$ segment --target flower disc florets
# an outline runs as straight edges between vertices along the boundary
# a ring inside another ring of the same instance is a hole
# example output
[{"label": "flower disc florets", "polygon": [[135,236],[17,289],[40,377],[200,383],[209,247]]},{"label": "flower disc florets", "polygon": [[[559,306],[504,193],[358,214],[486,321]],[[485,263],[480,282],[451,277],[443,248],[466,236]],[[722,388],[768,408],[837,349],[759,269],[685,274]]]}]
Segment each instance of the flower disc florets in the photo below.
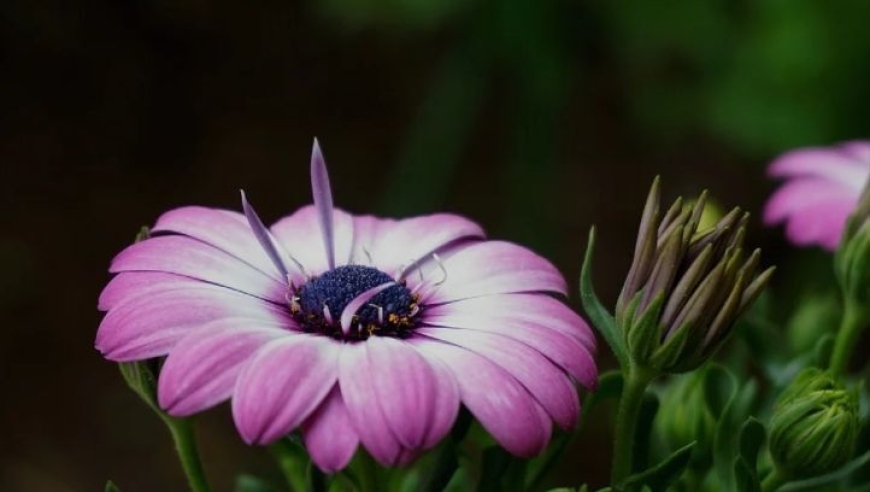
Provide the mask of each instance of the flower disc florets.
[{"label": "flower disc florets", "polygon": [[347,265],[338,267],[312,279],[297,290],[291,301],[291,310],[302,327],[308,332],[325,334],[341,339],[362,340],[372,335],[406,337],[414,326],[414,318],[419,311],[418,303],[419,297],[402,284],[395,283],[374,295],[354,314],[349,334],[343,333],[338,318],[352,301],[369,290],[394,280],[389,275],[375,268],[357,265]]}]

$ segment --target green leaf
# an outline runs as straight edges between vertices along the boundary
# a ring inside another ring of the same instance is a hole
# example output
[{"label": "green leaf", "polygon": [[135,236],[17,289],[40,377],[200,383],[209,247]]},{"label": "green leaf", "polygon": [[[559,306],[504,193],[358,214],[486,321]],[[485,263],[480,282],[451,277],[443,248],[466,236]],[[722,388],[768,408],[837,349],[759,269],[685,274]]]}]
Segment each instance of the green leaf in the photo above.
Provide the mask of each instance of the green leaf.
[{"label": "green leaf", "polygon": [[280,492],[276,487],[264,480],[255,476],[244,474],[237,477],[234,492]]},{"label": "green leaf", "polygon": [[600,302],[595,293],[591,278],[592,260],[595,242],[595,227],[590,229],[588,242],[581,271],[580,286],[581,299],[585,312],[590,319],[593,325],[602,336],[610,347],[622,368],[628,367],[629,360],[625,343],[617,328],[615,320],[612,315]]},{"label": "green leaf", "polygon": [[107,481],[107,482],[105,486],[104,492],[120,492],[120,490],[111,480]]},{"label": "green leaf", "polygon": [[813,365],[817,367],[826,367],[831,358],[835,342],[835,336],[830,333],[823,335],[814,347],[813,356]]},{"label": "green leaf", "polygon": [[711,364],[705,370],[703,383],[704,399],[714,419],[718,421],[733,398],[737,390],[737,384],[736,377],[725,367],[715,364]]},{"label": "green leaf", "polygon": [[749,465],[746,460],[741,457],[738,457],[734,465],[735,484],[737,492],[761,492],[761,487],[755,468],[755,464]]},{"label": "green leaf", "polygon": [[734,433],[736,429],[747,419],[750,409],[754,401],[757,390],[757,384],[753,381],[749,381],[737,391],[728,401],[717,422],[713,448],[713,456],[716,473],[723,490],[734,490],[734,464],[740,452],[739,433]]},{"label": "green leaf", "polygon": [[778,492],[787,492],[810,491],[818,490],[818,488],[838,482],[844,479],[870,462],[870,451],[868,451],[848,463],[838,470],[818,477],[789,483],[780,488]]},{"label": "green leaf", "polygon": [[637,486],[644,485],[648,487],[651,492],[663,492],[680,477],[688,464],[691,457],[692,449],[695,445],[695,441],[676,451],[661,462],[654,466],[642,472],[632,475],[625,480],[623,487],[633,489]]},{"label": "green leaf", "polygon": [[628,350],[631,355],[632,360],[639,361],[646,367],[648,361],[652,354],[659,346],[661,331],[659,325],[659,319],[662,308],[664,304],[664,294],[659,293],[638,317],[636,312],[635,320],[632,322],[627,334]]},{"label": "green leaf", "polygon": [[761,492],[761,486],[757,470],[757,464],[758,454],[765,437],[765,429],[763,424],[753,417],[749,417],[741,427],[739,439],[739,455],[736,459],[734,465],[735,484],[739,492]]},{"label": "green leaf", "polygon": [[757,460],[759,451],[764,440],[766,433],[764,425],[754,417],[749,417],[741,427],[739,441],[739,453],[741,458],[745,459],[748,464],[751,464],[754,470]]}]

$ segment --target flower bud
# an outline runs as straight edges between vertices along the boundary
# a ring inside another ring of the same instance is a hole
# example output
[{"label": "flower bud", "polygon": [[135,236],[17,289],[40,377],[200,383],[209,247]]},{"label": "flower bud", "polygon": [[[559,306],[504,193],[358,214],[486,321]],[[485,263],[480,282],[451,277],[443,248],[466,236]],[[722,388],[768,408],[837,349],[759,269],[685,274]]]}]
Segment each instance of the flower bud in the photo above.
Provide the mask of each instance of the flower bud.
[{"label": "flower bud", "polygon": [[723,217],[711,228],[700,231],[699,224],[706,204],[706,191],[691,208],[685,207],[679,197],[661,218],[659,208],[659,182],[656,178],[651,188],[642,216],[633,261],[616,305],[616,321],[625,337],[629,352],[634,362],[664,372],[676,373],[694,369],[710,357],[726,339],[734,322],[756,298],[771,277],[773,267],[759,274],[760,249],[747,255],[743,245],[748,215],[735,208]]},{"label": "flower bud", "polygon": [[776,404],[770,426],[770,451],[774,462],[780,473],[792,480],[808,478],[832,472],[844,465],[853,455],[860,424],[858,414],[857,394],[844,389],[833,376],[816,368],[809,368],[802,371],[780,396]]}]

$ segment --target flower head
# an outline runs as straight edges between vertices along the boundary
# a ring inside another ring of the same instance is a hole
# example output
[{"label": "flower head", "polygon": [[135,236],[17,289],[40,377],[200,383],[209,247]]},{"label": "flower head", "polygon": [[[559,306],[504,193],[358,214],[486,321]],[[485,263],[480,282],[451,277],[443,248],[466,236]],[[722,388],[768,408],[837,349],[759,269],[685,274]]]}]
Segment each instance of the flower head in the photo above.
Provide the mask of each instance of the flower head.
[{"label": "flower head", "polygon": [[616,321],[624,335],[630,356],[639,364],[664,372],[677,373],[693,369],[709,358],[722,344],[730,333],[731,326],[756,298],[772,275],[772,267],[759,274],[760,251],[756,249],[749,255],[744,248],[745,226],[749,216],[735,208],[707,230],[698,230],[706,199],[705,192],[692,207],[685,207],[679,197],[661,218],[659,208],[660,196],[658,178],[651,187],[642,216],[633,261],[617,302]]},{"label": "flower head", "polygon": [[266,228],[242,194],[243,213],[199,207],[184,207],[167,212],[158,219],[151,238],[126,248],[114,259],[110,270],[117,274],[103,291],[98,306],[107,313],[98,330],[95,346],[111,361],[132,361],[167,356],[158,378],[158,404],[173,416],[191,415],[231,398],[236,427],[247,443],[268,443],[298,429],[314,462],[326,472],[344,468],[360,444],[383,465],[404,464],[435,444],[451,429],[462,403],[504,448],[518,456],[534,456],[547,445],[553,422],[567,429],[577,422],[579,404],[575,383],[592,388],[597,382],[594,336],[580,317],[552,295],[565,294],[565,280],[550,263],[525,248],[506,242],[485,240],[481,227],[457,215],[441,214],[398,220],[352,215],[334,208],[323,156],[315,140],[311,169],[314,203]]},{"label": "flower head", "polygon": [[771,197],[764,210],[764,221],[771,225],[785,222],[787,236],[794,243],[800,245],[819,245],[831,251],[837,249],[848,217],[856,207],[862,190],[870,177],[870,141],[852,141],[830,148],[808,148],[791,151],[779,157],[770,165],[768,172],[771,176],[787,180]]}]

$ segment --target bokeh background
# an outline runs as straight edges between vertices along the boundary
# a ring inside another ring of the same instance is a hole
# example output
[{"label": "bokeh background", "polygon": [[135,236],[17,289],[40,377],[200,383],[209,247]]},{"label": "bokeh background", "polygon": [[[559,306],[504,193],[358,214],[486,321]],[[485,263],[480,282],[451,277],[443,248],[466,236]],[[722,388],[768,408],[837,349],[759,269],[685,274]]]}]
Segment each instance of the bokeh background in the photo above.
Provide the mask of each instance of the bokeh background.
[{"label": "bokeh background", "polygon": [[[527,244],[553,260],[575,285],[589,226],[599,226],[599,247],[594,272],[602,298],[613,301],[629,264],[637,218],[651,178],[660,173],[667,197],[708,189],[722,207],[740,206],[755,212],[750,239],[764,248],[764,263],[781,265],[777,286],[808,264],[826,265],[830,258],[818,251],[798,252],[784,243],[780,230],[761,228],[759,213],[774,184],[764,176],[765,165],[780,151],[870,136],[870,3],[863,0],[665,0],[295,0],[246,2],[222,0],[7,0],[0,2],[0,174],[3,225],[0,238],[0,491],[95,491],[110,477],[126,492],[182,490],[184,482],[162,424],[125,387],[115,367],[92,348],[100,317],[95,305],[110,259],[163,211],[187,203],[239,209],[238,188],[244,188],[268,223],[310,201],[307,166],[313,136],[319,137],[330,166],[337,203],[348,210],[401,216],[447,209],[481,222],[492,236]],[[218,491],[229,490],[236,472],[276,474],[265,452],[240,444],[225,407],[204,414],[197,422],[206,464]],[[564,460],[562,483],[603,482],[609,457],[608,414],[602,411]],[[602,365],[613,363],[602,349]]]}]

